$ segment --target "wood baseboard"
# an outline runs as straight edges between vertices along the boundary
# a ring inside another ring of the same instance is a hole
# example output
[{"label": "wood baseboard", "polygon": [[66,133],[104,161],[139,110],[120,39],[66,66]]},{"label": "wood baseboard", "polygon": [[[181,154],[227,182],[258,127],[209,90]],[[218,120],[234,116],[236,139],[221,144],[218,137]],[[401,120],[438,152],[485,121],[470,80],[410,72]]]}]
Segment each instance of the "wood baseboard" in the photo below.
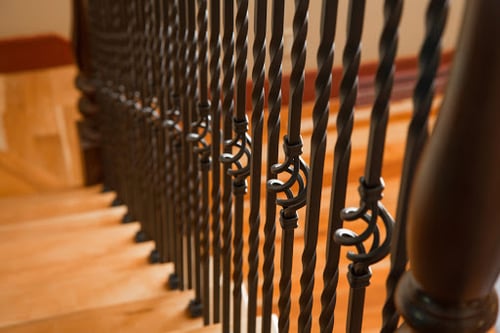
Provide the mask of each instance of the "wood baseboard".
[{"label": "wood baseboard", "polygon": [[60,66],[68,65],[74,63],[70,41],[56,35],[48,34],[50,35],[41,35],[20,37],[0,40],[0,73],[10,73],[31,70],[43,69]]}]

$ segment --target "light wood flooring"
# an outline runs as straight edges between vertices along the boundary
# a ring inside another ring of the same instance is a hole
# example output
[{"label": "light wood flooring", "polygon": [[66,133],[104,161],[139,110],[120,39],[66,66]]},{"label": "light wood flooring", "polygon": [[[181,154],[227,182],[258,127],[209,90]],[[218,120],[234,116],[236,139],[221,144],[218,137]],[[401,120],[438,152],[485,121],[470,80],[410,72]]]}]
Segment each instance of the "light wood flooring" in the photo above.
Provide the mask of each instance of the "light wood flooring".
[{"label": "light wood flooring", "polygon": [[58,191],[62,189],[79,187],[82,183],[81,169],[75,122],[79,117],[76,107],[78,95],[73,83],[77,70],[72,66],[65,66],[43,70],[31,71],[0,75],[0,196],[8,196],[34,193]]}]

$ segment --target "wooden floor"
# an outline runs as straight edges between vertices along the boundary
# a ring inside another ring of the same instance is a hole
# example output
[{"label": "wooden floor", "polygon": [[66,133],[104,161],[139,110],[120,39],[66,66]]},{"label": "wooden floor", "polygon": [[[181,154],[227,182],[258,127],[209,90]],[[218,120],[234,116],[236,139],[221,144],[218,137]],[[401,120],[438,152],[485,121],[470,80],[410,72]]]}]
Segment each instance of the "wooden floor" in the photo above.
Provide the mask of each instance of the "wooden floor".
[{"label": "wooden floor", "polygon": [[76,71],[73,65],[48,69],[0,75],[0,196],[15,195],[57,191],[67,188],[79,187],[82,183],[80,159],[78,148],[75,122],[79,117],[75,106],[78,98],[78,92],[72,87]]},{"label": "wooden floor", "polygon": [[[0,76],[0,197],[0,263],[0,332],[97,332],[216,332],[220,330],[217,326],[201,330],[201,320],[190,319],[184,309],[193,295],[189,292],[168,291],[165,287],[167,277],[172,268],[171,264],[149,265],[146,261],[153,244],[133,244],[133,237],[138,228],[138,223],[123,225],[119,223],[125,211],[124,207],[109,208],[114,195],[110,193],[100,193],[100,187],[81,188],[81,171],[74,121],[79,118],[74,106],[78,93],[71,87],[75,69],[69,66],[55,69]],[[406,132],[411,111],[411,102],[407,100],[393,104],[385,156],[384,177],[386,184],[384,204],[394,215]],[[358,205],[357,179],[362,175],[368,137],[368,123],[369,109],[361,107],[357,112],[349,187],[348,206]],[[385,296],[385,278],[390,264],[385,260],[373,267],[373,279],[367,295],[363,332],[378,332],[381,320],[380,310]],[[322,207],[313,314],[316,321],[319,313],[322,269],[324,265],[328,208],[326,204]],[[292,297],[292,318],[297,318],[301,256],[303,245],[303,223],[299,224],[296,235]],[[342,264],[335,333],[344,331],[348,290],[345,276],[347,264],[345,259]],[[330,194],[333,142],[330,138],[328,144],[322,202],[328,203]],[[304,110],[304,129],[305,152],[309,151],[309,138],[313,125],[310,116],[313,104],[306,104]],[[335,121],[332,115],[328,129],[329,138],[335,137]],[[279,229],[275,272],[279,273]],[[292,320],[290,332],[297,332],[296,320]],[[286,128],[286,109],[283,114],[283,128]],[[332,100],[332,111],[338,107],[337,102]]]}]

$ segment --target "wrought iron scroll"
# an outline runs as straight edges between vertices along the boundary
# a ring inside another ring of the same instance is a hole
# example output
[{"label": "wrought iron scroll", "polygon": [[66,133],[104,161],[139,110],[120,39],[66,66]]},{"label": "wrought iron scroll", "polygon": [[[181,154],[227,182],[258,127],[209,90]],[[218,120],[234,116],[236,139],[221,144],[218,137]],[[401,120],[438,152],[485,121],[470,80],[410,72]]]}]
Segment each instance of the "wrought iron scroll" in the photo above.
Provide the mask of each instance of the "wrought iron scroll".
[{"label": "wrought iron scroll", "polygon": [[253,107],[252,116],[252,150],[250,160],[250,203],[249,224],[250,228],[248,240],[249,247],[248,258],[249,265],[248,278],[247,332],[256,333],[258,279],[259,259],[260,206],[261,194],[262,143],[264,116],[264,93],[265,71],[267,12],[267,0],[256,0],[254,10],[254,31],[255,37],[253,47],[253,52],[254,64],[252,72],[253,89],[252,92],[252,103]]},{"label": "wrought iron scroll", "polygon": [[[232,126],[234,106],[234,24],[233,20],[234,10],[234,6],[233,1],[223,1],[223,37],[222,41],[223,53],[222,65],[223,67],[223,81],[222,85],[223,93],[222,109],[223,119],[223,138],[224,142],[232,139]],[[223,259],[222,286],[222,329],[223,333],[230,333],[230,290],[231,286],[232,224],[232,177],[228,172],[232,164],[223,162],[222,156],[221,156],[223,178],[223,193],[222,202],[223,214],[222,218],[223,226],[222,234],[223,242],[222,255]],[[223,154],[231,154],[231,147],[225,144]]]},{"label": "wrought iron scroll", "polygon": [[[360,196],[360,208],[346,208],[340,214],[345,223],[360,220],[367,224],[367,228],[359,235],[348,229],[340,229],[335,232],[335,241],[344,246],[354,246],[358,253],[349,252],[347,256],[353,263],[349,265],[348,278],[351,287],[350,291],[347,327],[348,332],[361,332],[363,314],[365,291],[369,283],[371,275],[370,266],[384,258],[389,253],[394,221],[381,202],[384,185],[381,175],[386,132],[389,112],[389,102],[392,89],[394,70],[394,62],[397,50],[398,40],[398,30],[402,9],[402,0],[386,0],[384,4],[384,26],[380,41],[380,61],[375,80],[376,90],[376,96],[371,115],[371,122],[366,163],[365,174],[360,180],[359,192]],[[385,230],[385,240],[380,240],[379,218]],[[368,250],[366,247],[365,242],[371,238],[371,244]]]},{"label": "wrought iron scroll", "polygon": [[439,65],[441,53],[441,42],[448,15],[449,0],[431,0],[427,9],[426,18],[426,33],[419,57],[419,63],[420,71],[417,83],[414,91],[413,100],[414,109],[407,136],[404,162],[401,180],[395,226],[391,247],[391,268],[387,280],[387,298],[384,305],[382,333],[395,332],[399,321],[399,316],[394,305],[394,296],[397,283],[405,271],[407,262],[406,243],[406,229],[408,214],[409,193],[412,186],[416,167],[422,153],[423,147],[429,135],[428,124],[428,117],[431,109],[434,96],[434,83]]},{"label": "wrought iron scroll", "polygon": [[331,93],[332,77],[332,70],[334,55],[334,39],[336,28],[338,1],[324,0],[322,4],[321,31],[321,37],[317,55],[318,73],[315,83],[316,97],[313,112],[313,129],[311,141],[310,171],[308,181],[305,226],[305,243],[302,258],[301,292],[299,301],[300,307],[300,312],[298,320],[298,332],[311,332],[314,279],[314,275],[316,263],[316,251],[320,216],[323,175],[326,146],[328,118],[329,112],[329,101]]},{"label": "wrought iron scroll", "polygon": [[[306,201],[306,181],[308,177],[308,168],[301,157],[303,144],[300,134],[302,103],[304,84],[304,71],[306,56],[306,40],[308,24],[308,0],[296,0],[293,22],[294,38],[292,48],[292,70],[290,79],[291,93],[288,122],[288,129],[283,146],[286,160],[280,164],[276,164],[271,167],[274,174],[279,175],[285,173],[289,174],[289,178],[285,181],[274,179],[268,181],[268,189],[276,193],[283,193],[287,198],[278,198],[276,202],[282,207],[280,214],[280,222],[283,230],[281,248],[282,255],[280,284],[279,309],[279,320],[278,324],[280,332],[288,332],[289,326],[291,303],[291,278],[294,236],[294,230],[298,225],[298,217],[297,210],[304,206]],[[292,187],[296,187],[296,192],[292,191]]]},{"label": "wrought iron scroll", "polygon": [[[267,172],[266,176],[267,184],[277,176],[272,172],[271,166],[278,163],[278,148],[280,129],[281,95],[282,71],[283,47],[284,5],[284,0],[276,0],[272,2],[272,31],[269,48],[270,58],[269,73],[268,73],[270,84],[268,100],[269,104],[269,111],[267,127]],[[273,287],[274,271],[276,227],[276,200],[277,196],[275,192],[267,188],[265,206],[266,211],[265,216],[264,234],[265,238],[263,248],[264,257],[263,268],[263,280],[262,293],[263,297],[262,306],[262,333],[271,333],[271,322],[274,286]]]},{"label": "wrought iron scroll", "polygon": [[[221,161],[226,164],[235,166],[227,171],[233,178],[232,188],[232,192],[234,196],[234,229],[233,248],[234,252],[233,257],[233,276],[232,280],[233,284],[233,332],[239,333],[241,330],[241,315],[242,295],[241,290],[243,282],[243,232],[244,210],[244,197],[247,191],[247,184],[246,179],[250,172],[250,168],[249,164],[251,151],[250,150],[251,141],[248,133],[248,121],[246,115],[246,97],[247,61],[248,44],[247,40],[248,36],[248,0],[237,0],[236,25],[236,64],[235,68],[236,96],[235,114],[233,120],[233,125],[234,135],[232,139],[224,141],[224,145],[230,153],[225,152],[221,157]],[[234,149],[236,153],[232,152]]]},{"label": "wrought iron scroll", "polygon": [[221,168],[219,163],[221,152],[221,105],[220,100],[221,96],[220,85],[220,75],[221,71],[220,64],[221,47],[220,34],[220,0],[210,0],[210,82],[211,104],[211,129],[212,141],[211,145],[212,161],[212,180],[211,197],[212,201],[211,212],[212,246],[213,273],[212,278],[213,283],[212,287],[213,293],[212,301],[213,309],[213,323],[220,323],[220,304],[221,240],[220,222],[221,218],[221,191],[220,187],[221,177]]}]

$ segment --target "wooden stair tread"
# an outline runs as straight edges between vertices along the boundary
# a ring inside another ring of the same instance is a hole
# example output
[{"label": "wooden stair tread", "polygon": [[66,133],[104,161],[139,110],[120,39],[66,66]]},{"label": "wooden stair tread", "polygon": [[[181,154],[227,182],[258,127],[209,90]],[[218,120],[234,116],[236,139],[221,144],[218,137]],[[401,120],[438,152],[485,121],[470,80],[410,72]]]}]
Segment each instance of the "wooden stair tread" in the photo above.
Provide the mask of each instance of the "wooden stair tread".
[{"label": "wooden stair tread", "polygon": [[90,309],[7,327],[0,328],[0,333],[43,333],[57,333],[61,332],[82,333],[92,332],[97,333],[119,332],[124,333],[146,332],[150,333],[173,332],[218,332],[217,325],[203,328],[201,318],[191,318],[186,310],[187,305],[193,297],[193,292],[170,291],[162,296],[154,298],[104,307],[98,307]]},{"label": "wooden stair tread", "polygon": [[146,261],[153,246],[151,242],[140,244],[133,243],[133,237],[139,226],[135,223],[124,225],[119,223],[125,211],[125,207],[118,207],[82,214],[78,214],[33,221],[19,224],[0,225],[0,238],[15,241],[3,242],[0,246],[0,308],[0,327],[94,308],[164,296],[169,292],[165,288],[166,278],[172,270],[172,264],[158,265],[151,265]]},{"label": "wooden stair tread", "polygon": [[34,220],[90,211],[109,207],[115,195],[113,192],[101,193],[100,186],[94,186],[94,187],[56,192],[22,196],[16,196],[0,198],[0,225],[15,223],[19,223]]},{"label": "wooden stair tread", "polygon": [[169,333],[218,333],[222,332],[222,325],[220,324],[211,324],[213,325],[206,326],[199,328],[191,328],[169,331]]}]

